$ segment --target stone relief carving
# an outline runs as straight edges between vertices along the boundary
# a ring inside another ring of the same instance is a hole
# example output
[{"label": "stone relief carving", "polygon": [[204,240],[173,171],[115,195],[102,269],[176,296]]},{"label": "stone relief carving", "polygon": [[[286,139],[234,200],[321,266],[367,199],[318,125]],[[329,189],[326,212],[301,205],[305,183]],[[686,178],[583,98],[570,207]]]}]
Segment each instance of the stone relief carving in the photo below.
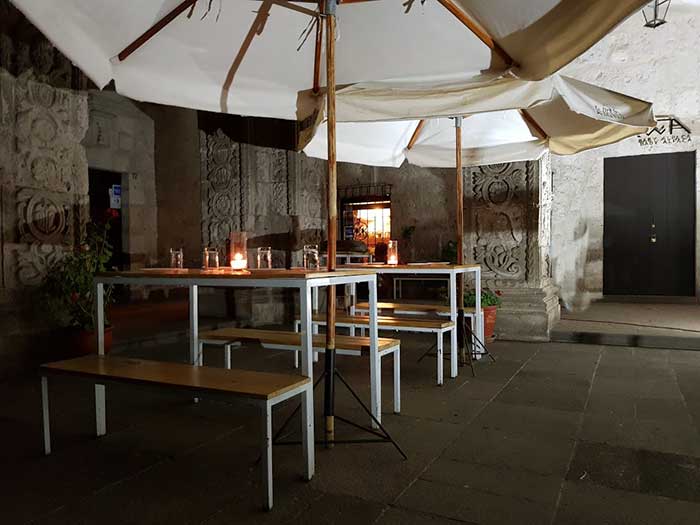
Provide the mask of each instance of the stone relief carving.
[{"label": "stone relief carving", "polygon": [[18,229],[21,242],[37,242],[47,244],[61,244],[65,242],[72,242],[72,230],[73,216],[70,202],[66,202],[65,196],[44,191],[29,189],[21,189],[17,194],[16,200],[17,204]]},{"label": "stone relief carving", "polygon": [[215,134],[208,135],[202,132],[200,136],[200,148],[202,168],[202,237],[205,245],[223,247],[231,230],[241,230],[242,218],[242,211],[241,207],[242,197],[240,161],[240,146],[229,139],[222,131],[218,130]]},{"label": "stone relief carving", "polygon": [[539,216],[539,243],[541,252],[542,268],[542,276],[548,278],[552,278],[552,272],[550,255],[551,237],[551,230],[553,195],[551,161],[551,155],[547,152],[540,161],[540,193]]},{"label": "stone relief carving", "polygon": [[472,222],[475,231],[472,236],[472,247],[474,260],[484,266],[484,277],[492,279],[512,281],[524,281],[527,273],[528,170],[524,162],[469,168],[469,175],[472,192]]},{"label": "stone relief carving", "polygon": [[37,242],[30,245],[28,251],[17,251],[17,275],[19,283],[25,286],[35,286],[41,283],[48,270],[61,260],[66,255],[63,247],[55,245],[41,244]]},{"label": "stone relief carving", "polygon": [[87,191],[87,171],[84,166],[80,169],[75,167],[76,151],[87,128],[87,113],[84,97],[67,91],[57,90],[47,85],[31,81],[17,81],[15,89],[16,111],[15,134],[17,161],[17,181],[21,185],[66,192],[77,191],[82,193]]}]

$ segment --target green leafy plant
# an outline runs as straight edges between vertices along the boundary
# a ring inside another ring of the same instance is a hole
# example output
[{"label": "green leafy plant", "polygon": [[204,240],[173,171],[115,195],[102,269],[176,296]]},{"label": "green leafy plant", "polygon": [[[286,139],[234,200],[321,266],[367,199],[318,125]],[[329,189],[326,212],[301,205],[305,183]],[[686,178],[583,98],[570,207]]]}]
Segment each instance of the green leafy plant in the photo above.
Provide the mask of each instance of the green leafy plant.
[{"label": "green leafy plant", "polygon": [[[41,299],[49,314],[58,325],[75,327],[88,331],[94,331],[96,323],[95,290],[94,277],[96,273],[106,271],[108,262],[112,255],[112,247],[106,238],[110,227],[110,222],[116,215],[116,210],[109,210],[105,222],[99,224],[91,223],[87,225],[85,236],[74,250],[61,259],[55,266],[50,269],[40,291]],[[104,305],[111,303],[113,287],[107,286],[104,293]]]},{"label": "green leafy plant", "polygon": [[[482,290],[481,295],[481,307],[496,306],[501,306],[501,299],[502,291],[493,291],[486,289],[488,290]],[[476,295],[475,291],[471,290],[464,293],[464,307],[475,307],[476,303]]]}]

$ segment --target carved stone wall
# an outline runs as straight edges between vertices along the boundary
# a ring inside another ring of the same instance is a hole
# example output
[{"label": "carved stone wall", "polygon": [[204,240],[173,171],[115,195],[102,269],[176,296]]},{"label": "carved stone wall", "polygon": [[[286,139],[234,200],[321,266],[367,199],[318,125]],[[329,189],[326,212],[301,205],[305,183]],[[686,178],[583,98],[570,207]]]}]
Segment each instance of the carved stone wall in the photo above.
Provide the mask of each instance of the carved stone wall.
[{"label": "carved stone wall", "polygon": [[[256,247],[270,245],[273,249],[273,266],[278,267],[301,266],[301,251],[304,244],[320,243],[325,226],[325,161],[311,159],[300,153],[236,143],[220,130],[213,134],[200,133],[202,240],[204,245],[218,248],[223,256],[229,232],[242,230],[248,233],[248,263],[254,266]],[[283,321],[286,314],[282,292],[262,290],[236,290],[230,293],[235,304],[236,319],[245,324],[263,324]]]},{"label": "carved stone wall", "polygon": [[18,79],[0,69],[0,174],[2,186],[2,287],[6,292],[39,283],[50,263],[60,258],[65,249],[74,244],[87,217],[87,166],[84,150],[80,143],[87,128],[87,104],[85,96],[74,92],[62,90],[28,79]]},{"label": "carved stone wall", "polygon": [[27,76],[18,79],[4,70],[0,71],[0,377],[41,359],[42,354],[53,347],[43,339],[43,318],[32,313],[35,308],[28,290],[42,281],[48,270],[76,243],[89,215],[87,162],[81,142],[88,125],[87,99],[85,95],[39,83]]},{"label": "carved stone wall", "polygon": [[501,337],[512,339],[547,340],[553,323],[559,318],[559,306],[555,287],[551,284],[549,258],[552,192],[549,155],[545,155],[541,160],[466,168],[466,189],[465,216],[467,220],[465,233],[466,251],[474,261],[482,265],[482,279],[487,287],[503,291],[503,304],[499,312],[497,332]]}]

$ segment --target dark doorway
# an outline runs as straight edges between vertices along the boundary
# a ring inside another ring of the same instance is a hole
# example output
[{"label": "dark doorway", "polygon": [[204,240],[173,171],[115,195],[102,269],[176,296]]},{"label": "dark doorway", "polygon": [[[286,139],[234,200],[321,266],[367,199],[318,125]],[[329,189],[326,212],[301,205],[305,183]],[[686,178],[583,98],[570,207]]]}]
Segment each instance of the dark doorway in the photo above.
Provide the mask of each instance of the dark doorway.
[{"label": "dark doorway", "polygon": [[604,159],[604,295],[617,295],[695,296],[695,190],[696,152],[647,155]]},{"label": "dark doorway", "polygon": [[110,243],[113,249],[112,259],[108,262],[108,267],[114,267],[118,269],[125,269],[128,263],[123,252],[122,237],[122,227],[123,221],[121,205],[116,202],[120,200],[121,192],[121,174],[113,172],[89,168],[89,177],[90,218],[93,223],[103,223],[110,209],[116,211],[116,217],[110,221],[111,227],[107,234]]}]

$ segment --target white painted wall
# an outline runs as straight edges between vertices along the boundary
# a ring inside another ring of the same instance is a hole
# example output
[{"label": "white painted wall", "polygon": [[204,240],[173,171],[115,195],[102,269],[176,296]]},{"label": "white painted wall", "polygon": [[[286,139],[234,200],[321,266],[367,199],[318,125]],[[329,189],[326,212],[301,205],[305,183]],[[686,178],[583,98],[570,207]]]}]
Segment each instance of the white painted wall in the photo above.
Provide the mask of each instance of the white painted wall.
[{"label": "white painted wall", "polygon": [[[552,249],[553,276],[565,305],[573,309],[585,308],[592,300],[602,297],[603,279],[603,158],[656,153],[699,150],[700,143],[700,1],[675,0],[671,5],[666,24],[656,29],[644,28],[642,13],[634,15],[603,40],[563,70],[562,74],[593,83],[653,102],[657,115],[674,115],[692,130],[692,142],[684,144],[641,146],[637,138],[631,138],[614,145],[568,157],[552,156],[553,182]],[[700,275],[696,266],[696,291]],[[700,260],[700,253],[696,253],[696,262]]]}]

